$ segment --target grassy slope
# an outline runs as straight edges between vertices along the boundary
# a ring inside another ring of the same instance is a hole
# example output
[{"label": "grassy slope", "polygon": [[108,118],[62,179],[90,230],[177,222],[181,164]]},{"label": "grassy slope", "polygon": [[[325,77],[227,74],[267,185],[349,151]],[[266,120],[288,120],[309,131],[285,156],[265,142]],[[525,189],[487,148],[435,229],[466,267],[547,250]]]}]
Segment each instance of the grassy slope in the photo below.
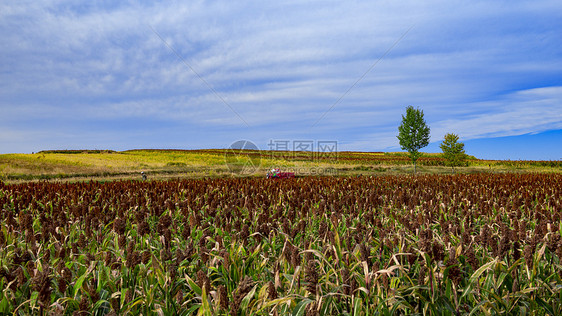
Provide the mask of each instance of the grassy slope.
[{"label": "grassy slope", "polygon": [[[17,181],[47,179],[71,179],[75,180],[96,179],[139,178],[140,171],[146,171],[151,178],[224,176],[237,175],[228,166],[242,169],[249,164],[259,167],[246,175],[263,176],[268,168],[279,167],[293,171],[300,175],[315,174],[334,174],[345,175],[368,174],[399,174],[412,172],[412,167],[404,153],[384,153],[340,152],[336,156],[313,156],[309,153],[275,152],[245,152],[243,156],[235,155],[227,150],[191,150],[187,151],[163,150],[133,150],[121,152],[99,152],[76,151],[71,153],[43,152],[32,154],[8,154],[0,155],[0,178],[6,181]],[[555,167],[535,166],[520,162],[514,165],[504,162],[479,160],[471,157],[469,167],[460,168],[459,172],[504,172],[508,171],[531,172],[561,172],[559,162]],[[452,169],[443,166],[438,155],[429,154],[419,161],[418,170],[423,173],[449,173]]]}]

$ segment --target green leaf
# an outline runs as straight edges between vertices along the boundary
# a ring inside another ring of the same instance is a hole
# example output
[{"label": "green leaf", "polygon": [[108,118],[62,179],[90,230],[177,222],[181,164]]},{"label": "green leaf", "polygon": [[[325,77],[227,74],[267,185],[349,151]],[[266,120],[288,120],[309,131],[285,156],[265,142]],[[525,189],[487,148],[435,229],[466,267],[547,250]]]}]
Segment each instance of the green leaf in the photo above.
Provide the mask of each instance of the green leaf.
[{"label": "green leaf", "polygon": [[250,302],[254,296],[258,285],[256,284],[249,293],[245,296],[241,302],[240,307],[241,311],[246,314],[251,314],[249,313],[248,312],[248,307]]},{"label": "green leaf", "polygon": [[[141,297],[137,297],[131,302],[123,307],[123,308],[127,308],[125,312],[122,314],[130,314],[132,309],[136,306],[140,304],[141,305],[145,305],[145,300]],[[133,314],[138,314],[136,313],[135,313]]]},{"label": "green leaf", "polygon": [[91,265],[78,279],[75,284],[73,288],[73,296],[76,300],[78,292],[81,288],[83,283],[86,279],[87,277],[92,271],[94,267],[94,265]]},{"label": "green leaf", "polygon": [[315,301],[305,298],[295,306],[295,307],[292,314],[293,316],[297,316],[304,315],[307,305]]},{"label": "green leaf", "polygon": [[0,313],[6,313],[6,314],[11,310],[9,302],[6,297],[3,297],[1,301],[0,302]]},{"label": "green leaf", "polygon": [[476,306],[475,305],[469,314],[469,316],[472,315],[477,315],[481,314],[480,311],[486,315],[490,315],[490,312],[484,309],[484,305],[489,302],[485,300],[481,300]]},{"label": "green leaf", "polygon": [[548,314],[552,315],[556,315],[556,314],[551,305],[542,299],[542,298],[539,297],[535,299],[539,305],[543,310],[547,311]]},{"label": "green leaf", "polygon": [[191,315],[197,310],[200,308],[200,305],[196,304],[198,305],[193,305],[192,307],[187,310],[186,315]]},{"label": "green leaf", "polygon": [[480,277],[484,272],[492,267],[497,261],[496,259],[485,264],[479,268],[474,272],[470,278],[467,286],[464,290],[463,294],[459,300],[460,302],[466,296],[472,292],[472,288],[474,287],[475,282],[477,282]]},{"label": "green leaf", "polygon": [[353,304],[353,315],[361,315],[362,307],[363,303],[361,298],[358,297],[354,299]]},{"label": "green leaf", "polygon": [[501,311],[498,307],[503,306],[504,310],[505,311],[509,309],[509,307],[503,299],[496,294],[494,289],[482,288],[482,291],[486,292],[489,296],[490,297],[496,301],[496,304],[490,304],[492,307],[496,312],[497,313],[501,313]]},{"label": "green leaf", "polygon": [[38,291],[33,291],[35,292],[32,292],[30,299],[30,305],[33,309],[36,306],[37,300],[39,293]]},{"label": "green leaf", "polygon": [[257,314],[259,314],[263,311],[269,308],[269,307],[276,306],[280,304],[285,303],[288,305],[292,302],[293,298],[288,296],[286,297],[278,298],[274,300],[269,301],[261,307]]},{"label": "green leaf", "polygon": [[202,290],[186,273],[185,277],[186,281],[187,281],[189,286],[197,295],[201,296],[202,294]]},{"label": "green leaf", "polygon": [[110,311],[111,310],[110,303],[106,300],[98,300],[94,305],[93,310],[95,311],[94,314],[95,315],[100,314],[98,315],[103,315]]},{"label": "green leaf", "polygon": [[498,278],[494,287],[495,287],[495,290],[498,290],[503,284],[508,274],[506,272],[502,272]]},{"label": "green leaf", "polygon": [[206,293],[205,289],[203,289],[201,294],[202,302],[201,306],[198,311],[197,315],[200,316],[211,316],[213,315],[210,303],[209,302],[208,297]]}]

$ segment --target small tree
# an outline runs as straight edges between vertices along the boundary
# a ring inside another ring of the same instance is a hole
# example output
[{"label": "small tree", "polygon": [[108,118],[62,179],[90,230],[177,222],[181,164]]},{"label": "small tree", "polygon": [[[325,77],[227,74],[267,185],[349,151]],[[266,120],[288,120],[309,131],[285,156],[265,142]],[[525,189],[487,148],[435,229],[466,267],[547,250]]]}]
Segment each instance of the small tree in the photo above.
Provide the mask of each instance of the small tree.
[{"label": "small tree", "polygon": [[464,143],[458,142],[459,136],[453,133],[449,133],[444,136],[444,139],[440,147],[443,152],[443,155],[446,160],[446,164],[452,167],[452,171],[454,174],[454,166],[461,166],[465,164],[466,156],[464,149]]},{"label": "small tree", "polygon": [[399,133],[398,138],[402,149],[407,150],[414,166],[414,173],[416,173],[416,161],[422,154],[418,151],[429,144],[430,130],[425,121],[423,111],[419,109],[415,109],[411,106],[406,107],[406,116],[402,115],[402,124],[398,127]]}]

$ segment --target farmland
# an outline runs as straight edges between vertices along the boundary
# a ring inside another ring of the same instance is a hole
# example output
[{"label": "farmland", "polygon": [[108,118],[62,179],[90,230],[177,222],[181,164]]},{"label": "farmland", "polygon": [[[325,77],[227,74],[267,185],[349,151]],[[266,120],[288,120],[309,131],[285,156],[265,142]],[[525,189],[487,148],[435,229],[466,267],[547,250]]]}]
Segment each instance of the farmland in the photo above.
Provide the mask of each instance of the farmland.
[{"label": "farmland", "polygon": [[[0,180],[7,182],[16,182],[46,180],[67,180],[76,181],[99,180],[122,180],[139,179],[141,171],[147,172],[150,179],[190,178],[244,176],[265,176],[267,170],[276,167],[296,171],[297,175],[305,176],[310,175],[394,175],[409,174],[414,171],[408,156],[403,153],[363,152],[339,152],[335,154],[321,154],[309,152],[259,151],[241,151],[235,152],[224,149],[207,149],[205,150],[132,150],[119,152],[98,150],[70,151],[47,151],[31,154],[0,154]],[[459,173],[537,172],[546,173],[562,171],[562,161],[503,161],[485,160],[469,157],[466,166],[458,168]],[[445,166],[443,158],[438,154],[425,154],[418,161],[419,172],[427,174],[451,174],[451,168]],[[240,172],[249,162],[254,168],[245,173]]]},{"label": "farmland", "polygon": [[558,315],[562,313],[562,240],[561,236],[562,176],[559,172],[542,173],[438,174],[335,177],[306,177],[277,181],[254,177],[202,178],[144,181],[33,182],[0,184],[0,282],[2,290],[0,313],[20,314],[111,315],[131,314],[274,315],[470,314],[543,314]]}]

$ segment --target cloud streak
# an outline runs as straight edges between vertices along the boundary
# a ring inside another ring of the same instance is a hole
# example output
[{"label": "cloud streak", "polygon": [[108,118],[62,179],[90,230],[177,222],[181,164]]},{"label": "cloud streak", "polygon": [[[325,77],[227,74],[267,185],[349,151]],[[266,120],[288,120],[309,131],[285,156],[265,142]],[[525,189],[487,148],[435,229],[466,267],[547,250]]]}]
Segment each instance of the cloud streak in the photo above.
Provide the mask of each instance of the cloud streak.
[{"label": "cloud streak", "polygon": [[[69,1],[22,1],[0,5],[0,33],[5,44],[0,56],[4,62],[0,66],[0,102],[2,133],[0,152],[35,151],[50,145],[30,135],[49,135],[46,139],[61,139],[56,146],[85,143],[78,147],[103,146],[104,139],[117,149],[130,148],[132,139],[148,126],[156,135],[134,143],[135,147],[218,147],[240,138],[247,138],[264,145],[270,139],[289,138],[332,139],[340,141],[342,149],[383,150],[397,147],[395,135],[404,108],[410,104],[422,108],[432,129],[432,141],[438,141],[446,132],[457,132],[464,140],[531,133],[561,128],[560,108],[562,80],[562,7],[557,1],[517,2],[449,2],[443,1],[387,3],[382,2],[296,1],[265,3],[254,1],[193,1],[173,4],[137,1],[116,4],[102,3],[77,5]],[[361,81],[354,84],[414,22],[415,26]],[[92,132],[79,126],[99,127],[99,140],[92,142]],[[16,146],[7,135],[22,135]],[[151,30],[151,25],[179,57]]]}]

